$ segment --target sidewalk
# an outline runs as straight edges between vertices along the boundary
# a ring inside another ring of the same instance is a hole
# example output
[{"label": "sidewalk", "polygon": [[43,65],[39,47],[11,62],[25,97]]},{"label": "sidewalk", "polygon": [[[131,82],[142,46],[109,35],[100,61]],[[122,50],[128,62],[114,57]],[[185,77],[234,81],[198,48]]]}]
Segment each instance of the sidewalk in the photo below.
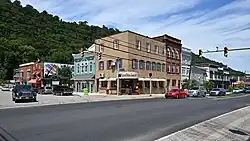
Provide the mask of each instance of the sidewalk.
[{"label": "sidewalk", "polygon": [[159,139],[155,141],[246,141],[250,140],[250,106],[234,111],[233,111],[206,121],[185,129],[169,135],[160,139]]}]

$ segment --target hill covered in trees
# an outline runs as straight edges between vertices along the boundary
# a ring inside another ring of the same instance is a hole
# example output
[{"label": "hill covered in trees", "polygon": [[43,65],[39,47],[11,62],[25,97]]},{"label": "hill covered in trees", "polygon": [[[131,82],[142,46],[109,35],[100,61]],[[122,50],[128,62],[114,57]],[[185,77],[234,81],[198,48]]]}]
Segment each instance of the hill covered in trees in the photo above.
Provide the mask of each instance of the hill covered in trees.
[{"label": "hill covered in trees", "polygon": [[[203,57],[199,57],[199,55],[192,53],[192,63],[196,64],[203,63],[207,63],[212,65],[221,66],[219,67],[224,66],[225,66],[223,63],[217,62],[213,60],[211,60],[207,58]],[[229,67],[229,71],[230,75],[239,76],[244,76],[245,74],[243,72],[239,71],[237,71]]]},{"label": "hill covered in trees", "polygon": [[61,20],[58,16],[54,16],[49,14],[45,11],[39,12],[30,5],[26,5],[25,7],[21,6],[20,1],[0,0],[0,79],[12,79],[12,72],[14,68],[18,67],[19,64],[34,61],[38,58],[43,61],[48,61],[62,63],[72,63],[73,61],[71,54],[78,52],[80,48],[85,48],[91,46],[95,39],[106,36],[121,32],[118,29],[108,28],[104,26],[103,27],[93,26],[89,26],[86,21],[77,23],[75,22],[66,22]]}]

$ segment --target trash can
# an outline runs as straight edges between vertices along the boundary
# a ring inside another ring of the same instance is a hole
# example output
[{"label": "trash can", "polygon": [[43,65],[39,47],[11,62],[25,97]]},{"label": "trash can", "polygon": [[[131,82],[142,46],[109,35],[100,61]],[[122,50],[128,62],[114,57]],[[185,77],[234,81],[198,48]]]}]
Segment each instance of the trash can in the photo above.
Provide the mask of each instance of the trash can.
[{"label": "trash can", "polygon": [[88,96],[88,88],[84,88],[84,96]]}]

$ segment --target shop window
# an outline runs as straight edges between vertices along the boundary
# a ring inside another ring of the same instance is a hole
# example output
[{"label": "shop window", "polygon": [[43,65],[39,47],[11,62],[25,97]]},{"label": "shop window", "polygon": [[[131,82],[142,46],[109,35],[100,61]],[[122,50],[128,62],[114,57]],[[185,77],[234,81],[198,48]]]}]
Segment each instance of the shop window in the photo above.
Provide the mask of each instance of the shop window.
[{"label": "shop window", "polygon": [[152,70],[155,71],[156,69],[156,63],[154,62],[152,62]]},{"label": "shop window", "polygon": [[159,63],[157,63],[157,71],[161,71],[161,64]]},{"label": "shop window", "polygon": [[106,89],[107,85],[107,81],[101,81],[101,87],[105,87]]},{"label": "shop window", "polygon": [[175,87],[176,87],[176,80],[172,80],[172,86]]},{"label": "shop window", "polygon": [[146,70],[151,70],[151,62],[147,61],[146,64]]},{"label": "shop window", "polygon": [[133,59],[132,62],[132,69],[137,69],[138,67],[138,61],[135,59]]},{"label": "shop window", "polygon": [[157,81],[152,81],[152,87],[157,88]]},{"label": "shop window", "polygon": [[163,81],[159,81],[159,87],[162,88],[164,87],[164,82]]},{"label": "shop window", "polygon": [[101,61],[99,63],[99,70],[104,70],[104,63],[105,62]]},{"label": "shop window", "polygon": [[142,60],[140,60],[139,63],[139,69],[145,69],[145,62]]},{"label": "shop window", "polygon": [[114,88],[115,87],[116,89],[117,82],[115,81],[111,81],[111,87]]},{"label": "shop window", "polygon": [[150,88],[150,82],[148,81],[143,82],[145,83],[145,87],[148,88]]}]

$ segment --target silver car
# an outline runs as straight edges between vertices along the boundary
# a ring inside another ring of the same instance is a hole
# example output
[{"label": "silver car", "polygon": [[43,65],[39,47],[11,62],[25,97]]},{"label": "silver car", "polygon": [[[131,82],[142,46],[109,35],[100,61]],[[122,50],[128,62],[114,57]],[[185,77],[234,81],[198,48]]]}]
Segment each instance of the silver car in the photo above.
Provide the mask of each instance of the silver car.
[{"label": "silver car", "polygon": [[198,87],[195,87],[190,90],[188,90],[188,96],[193,97],[205,97],[207,92],[206,93],[206,89],[202,86]]}]

